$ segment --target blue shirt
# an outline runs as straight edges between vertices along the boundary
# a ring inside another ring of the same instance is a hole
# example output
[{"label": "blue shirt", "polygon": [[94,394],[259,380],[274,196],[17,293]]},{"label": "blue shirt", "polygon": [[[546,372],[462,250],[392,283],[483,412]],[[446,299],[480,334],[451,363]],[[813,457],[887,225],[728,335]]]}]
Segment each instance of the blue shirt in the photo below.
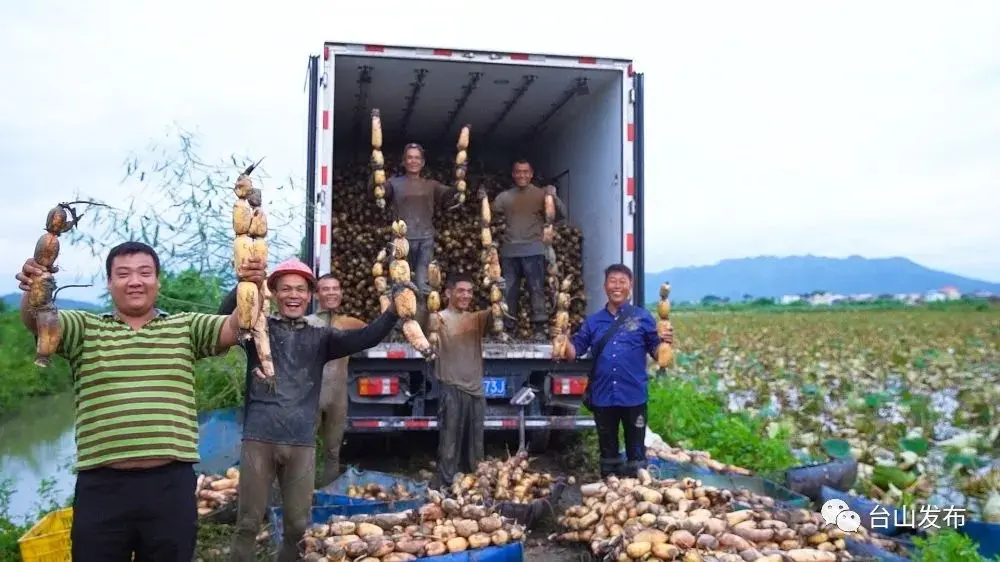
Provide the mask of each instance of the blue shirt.
[{"label": "blue shirt", "polygon": [[[600,357],[595,358],[596,366],[590,385],[592,405],[601,407],[622,406],[636,406],[647,402],[647,354],[655,358],[656,348],[660,342],[653,317],[646,309],[625,303],[618,312],[631,311],[631,316],[619,327],[616,335],[606,343]],[[616,318],[605,308],[587,317],[576,334],[572,336],[571,341],[579,357],[601,340]]]}]

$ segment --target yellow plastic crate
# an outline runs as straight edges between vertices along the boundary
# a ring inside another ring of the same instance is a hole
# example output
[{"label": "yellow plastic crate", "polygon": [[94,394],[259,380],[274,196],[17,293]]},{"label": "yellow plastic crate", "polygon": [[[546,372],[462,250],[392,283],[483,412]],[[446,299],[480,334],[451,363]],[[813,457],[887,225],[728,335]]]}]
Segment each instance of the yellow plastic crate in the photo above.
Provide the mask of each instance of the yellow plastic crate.
[{"label": "yellow plastic crate", "polygon": [[73,508],[65,508],[50,513],[37,522],[33,527],[18,540],[21,555],[24,562],[71,562],[70,532],[73,518]]}]

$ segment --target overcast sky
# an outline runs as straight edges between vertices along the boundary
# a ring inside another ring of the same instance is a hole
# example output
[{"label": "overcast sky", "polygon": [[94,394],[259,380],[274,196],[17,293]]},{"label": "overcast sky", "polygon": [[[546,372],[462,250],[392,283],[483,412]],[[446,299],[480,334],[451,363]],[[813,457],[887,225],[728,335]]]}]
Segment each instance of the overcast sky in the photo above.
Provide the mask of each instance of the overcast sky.
[{"label": "overcast sky", "polygon": [[[576,2],[508,1],[478,10],[473,2],[292,2],[220,1],[65,1],[4,2],[0,11],[0,186],[6,216],[0,230],[0,295],[16,288],[13,275],[33,247],[48,208],[78,191],[111,201],[124,197],[122,160],[176,123],[200,133],[203,158],[212,159],[234,153],[264,154],[272,176],[304,177],[306,97],[303,90],[308,55],[321,51],[323,40],[628,57],[646,74],[647,212],[657,218],[647,222],[648,270],[712,263],[720,259],[766,254],[906,256],[928,266],[1000,282],[1000,2],[911,2],[668,2],[656,14],[624,0],[589,9]],[[101,269],[84,250],[64,248],[62,284]],[[86,299],[98,293],[86,289],[63,296]]]}]

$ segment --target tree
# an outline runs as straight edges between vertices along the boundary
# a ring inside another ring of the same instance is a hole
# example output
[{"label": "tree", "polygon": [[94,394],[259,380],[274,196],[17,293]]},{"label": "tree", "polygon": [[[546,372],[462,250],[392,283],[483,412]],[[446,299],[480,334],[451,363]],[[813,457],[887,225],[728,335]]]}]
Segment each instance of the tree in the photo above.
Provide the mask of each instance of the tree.
[{"label": "tree", "polygon": [[161,285],[156,306],[169,313],[186,312],[199,312],[216,313],[221,303],[223,292],[220,280],[216,277],[201,274],[192,267],[180,273],[166,272],[162,273],[160,279]]},{"label": "tree", "polygon": [[[195,135],[176,126],[167,133],[165,141],[153,142],[143,153],[133,153],[124,161],[125,175],[122,181],[135,184],[136,192],[123,203],[109,208],[93,206],[87,209],[87,228],[71,230],[71,242],[84,244],[94,256],[103,258],[111,247],[126,240],[142,241],[154,247],[160,256],[162,271],[184,272],[176,275],[199,275],[216,280],[224,286],[231,286],[235,280],[232,258],[233,234],[231,223],[231,208],[236,198],[231,189],[238,175],[255,159],[233,155],[226,161],[207,163],[199,157]],[[254,184],[262,188],[268,220],[269,256],[274,259],[292,255],[299,250],[306,208],[294,194],[300,190],[291,179],[279,185],[267,185],[268,176],[261,166],[253,174]],[[284,202],[275,200],[274,195],[277,191],[287,195]]]}]

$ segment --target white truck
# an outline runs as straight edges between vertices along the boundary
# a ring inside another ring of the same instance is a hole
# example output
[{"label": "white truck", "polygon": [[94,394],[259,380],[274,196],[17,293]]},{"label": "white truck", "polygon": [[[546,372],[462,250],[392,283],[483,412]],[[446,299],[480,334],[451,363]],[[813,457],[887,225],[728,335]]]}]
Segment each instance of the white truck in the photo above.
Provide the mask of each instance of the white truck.
[{"label": "white truck", "polygon": [[[583,231],[583,274],[590,314],[604,303],[603,269],[612,263],[625,263],[635,272],[635,304],[643,305],[643,78],[627,59],[380,45],[325,43],[321,54],[310,57],[307,174],[307,209],[304,257],[318,276],[331,271],[332,200],[339,195],[332,181],[337,165],[357,152],[358,124],[366,124],[371,108],[380,109],[385,137],[411,139],[430,147],[436,141],[452,146],[460,125],[471,124],[473,153],[478,157],[487,154],[509,161],[516,155],[528,156],[537,173],[555,186],[566,205],[569,222]],[[552,363],[550,344],[485,344],[486,430],[517,430],[523,413],[531,450],[546,448],[552,431],[577,431],[594,426],[591,417],[577,415],[591,362],[587,359],[570,363]],[[406,344],[380,344],[350,360],[348,432],[436,430],[436,389],[432,368]],[[523,386],[531,386],[537,397],[524,412],[509,404],[512,396]]]}]

